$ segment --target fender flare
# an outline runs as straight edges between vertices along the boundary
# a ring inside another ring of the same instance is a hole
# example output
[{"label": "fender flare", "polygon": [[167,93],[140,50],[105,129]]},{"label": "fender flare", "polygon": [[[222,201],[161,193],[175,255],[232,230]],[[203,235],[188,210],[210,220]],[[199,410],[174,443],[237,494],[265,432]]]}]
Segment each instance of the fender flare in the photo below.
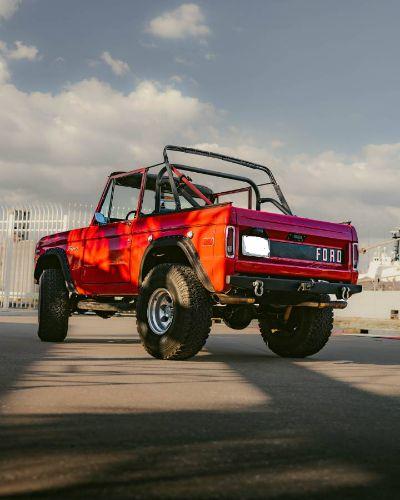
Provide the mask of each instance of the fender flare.
[{"label": "fender flare", "polygon": [[72,293],[76,293],[75,286],[72,279],[68,261],[65,250],[58,248],[48,249],[44,254],[42,254],[39,258],[36,264],[34,272],[34,277],[36,282],[38,283],[40,276],[45,268],[46,270],[45,261],[51,257],[56,257],[60,266],[61,270],[63,274],[68,291]]},{"label": "fender flare", "polygon": [[148,255],[156,248],[168,247],[175,246],[181,249],[186,257],[190,265],[196,274],[199,280],[202,284],[209,292],[214,293],[215,291],[208,275],[201,264],[200,258],[191,240],[183,236],[165,236],[157,239],[151,242],[151,244],[146,248],[141,261],[139,273],[139,287],[141,286],[144,278],[143,273],[144,264]]}]

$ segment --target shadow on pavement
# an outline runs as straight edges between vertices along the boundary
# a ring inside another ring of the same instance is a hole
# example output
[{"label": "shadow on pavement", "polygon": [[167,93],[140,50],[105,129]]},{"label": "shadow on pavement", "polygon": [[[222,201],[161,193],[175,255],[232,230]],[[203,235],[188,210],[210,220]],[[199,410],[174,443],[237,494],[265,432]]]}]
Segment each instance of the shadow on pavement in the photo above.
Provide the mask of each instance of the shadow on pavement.
[{"label": "shadow on pavement", "polygon": [[[0,399],[4,393],[12,387],[14,382],[24,373],[26,369],[36,361],[46,357],[51,347],[51,344],[42,342],[36,337],[37,323],[19,322],[2,322],[0,324]],[[35,332],[34,337],[31,332]]]},{"label": "shadow on pavement", "polygon": [[[210,342],[207,349],[210,354],[196,358],[198,364],[220,360],[268,397],[266,404],[230,410],[215,409],[192,411],[164,411],[148,412],[92,413],[37,415],[3,415],[0,419],[1,453],[0,478],[0,494],[12,498],[27,496],[44,498],[77,497],[183,498],[286,498],[301,499],[396,498],[400,487],[399,432],[400,408],[398,399],[369,393],[310,370],[291,361],[272,357],[268,353],[240,354]],[[46,356],[46,350],[38,349],[32,356]],[[12,386],[12,377],[5,383]]]}]

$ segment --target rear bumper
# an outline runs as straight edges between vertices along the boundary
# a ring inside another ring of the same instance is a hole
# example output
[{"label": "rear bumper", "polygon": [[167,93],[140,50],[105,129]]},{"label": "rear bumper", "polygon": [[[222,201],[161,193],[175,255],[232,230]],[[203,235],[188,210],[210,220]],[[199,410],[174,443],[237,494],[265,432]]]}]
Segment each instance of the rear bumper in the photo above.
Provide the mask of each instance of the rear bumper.
[{"label": "rear bumper", "polygon": [[227,277],[227,282],[232,288],[253,291],[255,296],[260,298],[266,295],[270,292],[297,292],[300,294],[330,294],[335,295],[339,299],[348,299],[351,295],[362,292],[362,286],[358,285],[343,283],[322,281],[309,279],[289,279],[271,278],[263,276],[254,276],[232,275]]}]

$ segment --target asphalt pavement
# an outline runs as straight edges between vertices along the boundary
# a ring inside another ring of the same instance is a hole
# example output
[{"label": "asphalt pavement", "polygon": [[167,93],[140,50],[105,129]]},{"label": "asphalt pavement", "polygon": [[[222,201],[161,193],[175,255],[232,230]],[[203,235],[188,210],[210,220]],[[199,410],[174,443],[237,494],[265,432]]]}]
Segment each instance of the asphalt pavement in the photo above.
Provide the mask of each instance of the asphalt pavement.
[{"label": "asphalt pavement", "polygon": [[264,345],[255,328],[237,332],[219,325],[215,327],[206,347],[197,357],[185,362],[162,361],[151,358],[140,345],[133,318],[114,318],[106,320],[92,316],[74,316],[71,320],[70,334],[63,344],[40,343],[36,335],[36,318],[31,315],[1,315],[0,320],[0,496],[10,498],[201,498],[382,499],[397,499],[400,494],[400,343],[398,339],[335,334],[322,352],[309,359],[287,360],[276,357]]}]

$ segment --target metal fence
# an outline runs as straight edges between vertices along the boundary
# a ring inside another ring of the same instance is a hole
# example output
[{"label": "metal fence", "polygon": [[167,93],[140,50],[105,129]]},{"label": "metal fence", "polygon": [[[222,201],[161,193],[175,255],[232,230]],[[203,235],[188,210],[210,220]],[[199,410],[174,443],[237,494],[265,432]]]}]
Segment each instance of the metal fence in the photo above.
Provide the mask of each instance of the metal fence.
[{"label": "metal fence", "polygon": [[68,207],[52,204],[42,204],[29,206],[0,206],[0,308],[6,309],[11,308],[31,309],[37,306],[38,291],[33,279],[34,253],[36,242],[45,235],[74,228],[86,226],[89,222],[93,213],[93,207],[82,205],[72,205]]}]

